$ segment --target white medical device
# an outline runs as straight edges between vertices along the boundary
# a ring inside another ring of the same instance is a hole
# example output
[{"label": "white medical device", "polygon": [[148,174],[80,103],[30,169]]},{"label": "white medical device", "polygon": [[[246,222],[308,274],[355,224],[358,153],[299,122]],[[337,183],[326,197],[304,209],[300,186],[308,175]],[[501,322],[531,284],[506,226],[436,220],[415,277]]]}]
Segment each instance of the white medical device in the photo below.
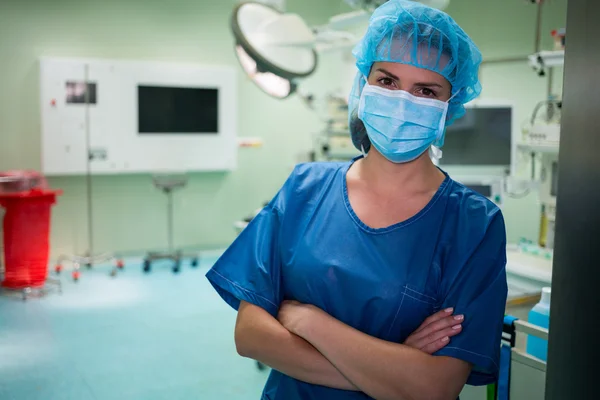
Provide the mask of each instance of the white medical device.
[{"label": "white medical device", "polygon": [[560,127],[562,111],[562,100],[551,98],[551,99],[540,102],[535,107],[530,119],[527,124],[523,126],[523,144],[538,146],[558,147],[560,140]]},{"label": "white medical device", "polygon": [[[556,218],[556,202],[558,183],[558,159],[561,128],[562,101],[549,93],[548,99],[537,104],[528,123],[523,126],[523,143],[518,146],[522,151],[531,154],[532,158],[537,155],[541,166],[541,173],[539,177],[539,194],[541,206],[541,221],[539,239],[540,246],[550,249],[554,247],[555,222]],[[531,181],[537,180],[537,176],[532,172]]]},{"label": "white medical device", "polygon": [[103,174],[184,171],[220,171],[233,170],[236,166],[237,142],[237,86],[235,69],[229,67],[157,62],[86,59],[42,58],[40,62],[42,141],[42,170],[47,175]]}]

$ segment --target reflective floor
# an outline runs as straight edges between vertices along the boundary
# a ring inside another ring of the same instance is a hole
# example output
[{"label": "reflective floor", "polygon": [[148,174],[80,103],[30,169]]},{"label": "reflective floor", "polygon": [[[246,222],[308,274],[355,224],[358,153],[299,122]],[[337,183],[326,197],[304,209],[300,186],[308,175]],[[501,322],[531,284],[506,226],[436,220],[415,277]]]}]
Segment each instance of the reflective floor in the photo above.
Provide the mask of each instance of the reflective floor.
[{"label": "reflective floor", "polygon": [[73,282],[68,273],[62,276],[63,293],[25,301],[18,298],[0,296],[0,400],[45,400],[64,399],[83,400],[144,399],[201,399],[258,400],[268,372],[258,371],[254,362],[237,356],[233,340],[235,314],[216,294],[203,275],[217,258],[204,256],[198,269],[185,264],[178,275],[173,275],[169,263],[155,264],[151,273],[145,275],[141,269],[141,259],[127,259],[125,270],[112,279],[109,266],[98,266],[91,270],[83,269],[79,283]]}]

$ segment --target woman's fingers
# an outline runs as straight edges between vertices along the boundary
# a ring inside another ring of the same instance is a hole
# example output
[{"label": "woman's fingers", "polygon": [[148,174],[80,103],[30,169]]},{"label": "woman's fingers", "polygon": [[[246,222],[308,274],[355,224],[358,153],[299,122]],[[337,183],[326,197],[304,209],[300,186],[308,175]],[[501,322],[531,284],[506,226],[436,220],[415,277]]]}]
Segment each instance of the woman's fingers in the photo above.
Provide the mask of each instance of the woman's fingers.
[{"label": "woman's fingers", "polygon": [[431,323],[421,330],[413,334],[415,339],[419,340],[430,335],[435,332],[438,332],[447,328],[460,324],[464,321],[464,315],[451,315],[435,321]]},{"label": "woman's fingers", "polygon": [[450,339],[449,337],[445,337],[443,338],[438,340],[433,343],[432,343],[421,349],[424,352],[431,355],[435,353],[440,350],[448,344]]},{"label": "woman's fingers", "polygon": [[432,334],[421,340],[420,347],[416,347],[421,349],[424,353],[432,354],[438,351],[447,345],[450,341],[452,337],[458,335],[462,330],[462,325],[456,325],[452,327],[444,329],[445,330],[435,332]]},{"label": "woman's fingers", "polygon": [[417,330],[407,338],[404,344],[411,347],[421,350],[429,354],[433,354],[448,344],[451,338],[462,332],[462,323],[464,320],[464,315],[451,315],[454,309],[450,308],[434,314],[425,320]]},{"label": "woman's fingers", "polygon": [[421,331],[431,324],[442,319],[451,315],[454,310],[453,308],[448,308],[443,310],[442,310],[428,317],[413,334],[415,334]]}]

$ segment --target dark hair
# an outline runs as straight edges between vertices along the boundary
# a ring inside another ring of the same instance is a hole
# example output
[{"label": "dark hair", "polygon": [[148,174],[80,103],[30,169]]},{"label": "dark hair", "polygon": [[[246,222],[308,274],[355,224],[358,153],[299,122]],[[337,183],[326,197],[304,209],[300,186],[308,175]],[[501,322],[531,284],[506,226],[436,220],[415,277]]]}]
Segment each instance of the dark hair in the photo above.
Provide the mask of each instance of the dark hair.
[{"label": "dark hair", "polygon": [[366,126],[365,128],[363,121],[358,118],[358,112],[356,109],[351,112],[349,127],[352,141],[354,145],[357,149],[368,153],[371,146],[371,142],[367,134]]}]

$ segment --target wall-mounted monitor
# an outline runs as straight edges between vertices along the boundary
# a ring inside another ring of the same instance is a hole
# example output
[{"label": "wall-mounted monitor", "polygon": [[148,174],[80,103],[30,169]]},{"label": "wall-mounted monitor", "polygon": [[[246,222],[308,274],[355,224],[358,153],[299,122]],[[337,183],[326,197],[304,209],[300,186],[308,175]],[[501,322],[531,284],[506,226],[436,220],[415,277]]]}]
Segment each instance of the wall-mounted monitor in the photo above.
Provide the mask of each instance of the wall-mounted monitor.
[{"label": "wall-mounted monitor", "polygon": [[138,85],[138,133],[143,134],[218,134],[218,114],[219,110],[218,101],[219,90],[212,88],[201,88],[183,87]]}]

